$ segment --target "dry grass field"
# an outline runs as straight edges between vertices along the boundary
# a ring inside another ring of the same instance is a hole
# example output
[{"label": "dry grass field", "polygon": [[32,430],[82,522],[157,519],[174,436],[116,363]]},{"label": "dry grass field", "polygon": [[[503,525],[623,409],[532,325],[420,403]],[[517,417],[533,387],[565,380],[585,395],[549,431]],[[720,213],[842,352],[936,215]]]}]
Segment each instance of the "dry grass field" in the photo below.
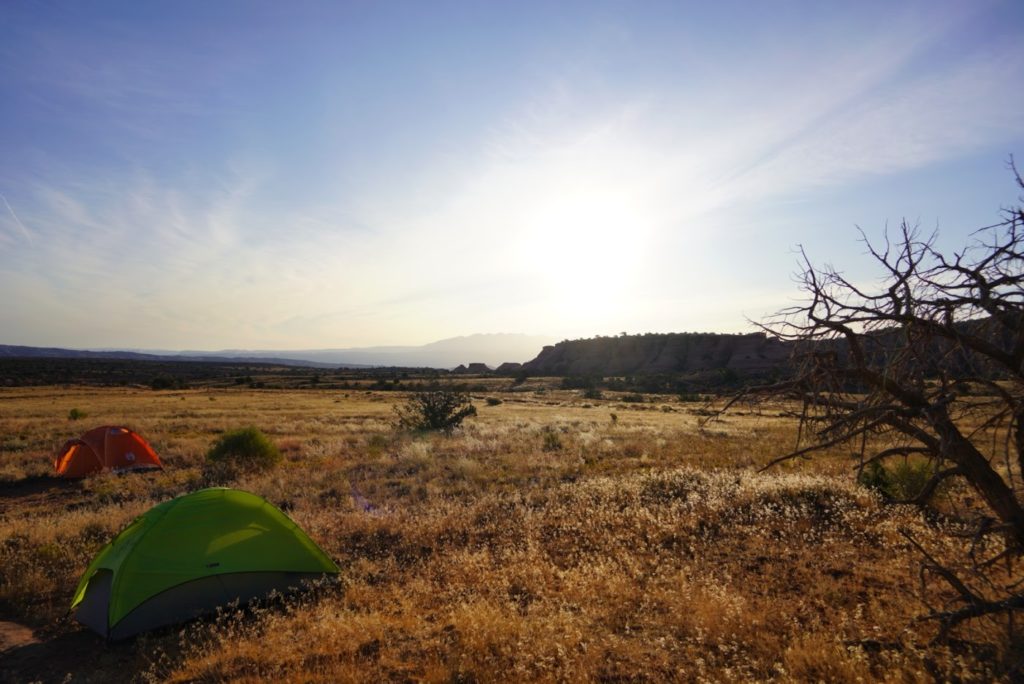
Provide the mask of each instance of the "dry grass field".
[{"label": "dry grass field", "polygon": [[[986,681],[1019,656],[999,621],[970,623],[945,645],[929,646],[936,627],[916,619],[924,612],[917,561],[899,530],[909,530],[940,554],[945,538],[935,534],[943,518],[908,507],[883,506],[874,493],[854,483],[850,454],[839,451],[758,474],[755,468],[793,444],[796,423],[775,408],[735,412],[701,428],[701,405],[661,396],[630,404],[611,397],[595,400],[535,383],[516,391],[474,392],[478,414],[451,436],[402,434],[395,429],[393,406],[404,399],[399,392],[228,388],[157,392],[139,388],[12,388],[0,390],[0,618],[3,622],[0,676],[11,681],[446,681]],[[92,556],[134,517],[160,501],[212,484],[258,492],[288,513],[343,569],[337,584],[109,645],[66,615],[75,585]],[[98,476],[74,483],[48,478],[53,456],[65,440],[101,424],[126,424],[146,437],[165,461],[165,472]],[[233,476],[205,467],[203,454],[223,431],[253,425],[272,438],[286,458],[271,472]],[[948,489],[943,498],[970,496]]]}]

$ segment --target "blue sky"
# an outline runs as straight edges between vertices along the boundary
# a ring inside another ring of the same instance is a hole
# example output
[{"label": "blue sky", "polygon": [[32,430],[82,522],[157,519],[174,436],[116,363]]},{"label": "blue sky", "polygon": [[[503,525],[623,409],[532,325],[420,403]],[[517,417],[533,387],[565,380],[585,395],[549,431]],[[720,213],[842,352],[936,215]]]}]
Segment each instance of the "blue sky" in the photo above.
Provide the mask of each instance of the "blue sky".
[{"label": "blue sky", "polygon": [[875,237],[904,218],[940,232],[940,244],[952,250],[1018,198],[1006,160],[1024,152],[1024,2],[584,2],[578,3],[378,2],[24,2],[0,7],[0,343],[89,348],[290,349],[421,343],[476,332],[519,332],[566,337],[653,331],[739,331],[795,299],[796,246],[862,280],[874,278],[854,226]]}]

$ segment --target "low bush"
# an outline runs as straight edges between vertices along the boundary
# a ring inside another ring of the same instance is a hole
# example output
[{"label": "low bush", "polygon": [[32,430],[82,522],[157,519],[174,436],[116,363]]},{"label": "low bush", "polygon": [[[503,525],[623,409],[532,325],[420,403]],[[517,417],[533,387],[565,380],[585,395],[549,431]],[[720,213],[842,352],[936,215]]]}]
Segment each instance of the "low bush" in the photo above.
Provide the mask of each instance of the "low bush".
[{"label": "low bush", "polygon": [[927,461],[906,459],[887,466],[877,461],[873,461],[864,468],[859,477],[860,484],[879,492],[888,498],[898,500],[909,500],[918,496],[935,473],[934,465]]},{"label": "low bush", "polygon": [[252,471],[265,471],[273,468],[281,462],[282,456],[276,445],[272,442],[256,427],[248,427],[227,432],[216,441],[207,452],[206,457],[208,463],[226,466],[233,470]]},{"label": "low bush", "polygon": [[546,427],[543,432],[543,450],[547,452],[558,451],[562,449],[563,445],[559,436],[552,428]]},{"label": "low bush", "polygon": [[74,421],[81,419],[87,416],[87,413],[77,408],[72,408],[69,412],[68,419]]},{"label": "low bush", "polygon": [[459,427],[465,418],[476,415],[477,411],[466,394],[447,390],[438,390],[414,394],[404,405],[395,407],[399,429],[417,431],[437,431],[448,433]]}]

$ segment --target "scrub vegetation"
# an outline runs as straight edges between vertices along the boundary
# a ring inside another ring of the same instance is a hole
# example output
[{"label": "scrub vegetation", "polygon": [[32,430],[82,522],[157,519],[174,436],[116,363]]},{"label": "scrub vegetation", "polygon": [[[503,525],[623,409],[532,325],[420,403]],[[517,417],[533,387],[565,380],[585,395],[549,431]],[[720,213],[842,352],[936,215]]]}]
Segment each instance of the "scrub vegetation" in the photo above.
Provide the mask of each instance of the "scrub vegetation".
[{"label": "scrub vegetation", "polygon": [[[161,391],[139,388],[40,387],[0,389],[0,620],[33,629],[32,639],[3,652],[0,679],[59,681],[72,672],[76,681],[493,681],[497,680],[712,681],[984,681],[1011,676],[1024,651],[1005,614],[960,623],[952,637],[935,643],[940,627],[920,618],[937,599],[957,597],[940,577],[920,573],[919,556],[906,534],[945,559],[972,551],[955,533],[960,513],[977,506],[976,495],[956,478],[936,490],[928,507],[887,504],[879,488],[910,487],[918,476],[891,465],[858,483],[859,456],[842,447],[824,449],[814,460],[793,459],[763,473],[757,469],[794,445],[798,407],[781,401],[736,406],[717,420],[707,420],[716,407],[661,394],[636,403],[611,390],[596,398],[550,378],[512,386],[482,377],[476,413],[450,434],[399,430],[394,412],[411,398],[401,391],[255,390],[245,385]],[[76,583],[92,556],[133,518],[162,500],[215,483],[256,492],[287,512],[341,566],[340,582],[294,597],[225,610],[218,616],[106,646],[65,614]],[[66,420],[73,407],[85,407],[91,424],[126,424],[150,440],[166,470],[63,482],[48,478],[54,453],[84,425]],[[282,454],[278,467],[211,473],[206,456],[217,441],[243,426],[257,426]],[[973,415],[963,429],[984,431],[984,417]]]},{"label": "scrub vegetation", "polygon": [[279,449],[265,434],[255,427],[248,427],[229,431],[218,439],[206,454],[206,458],[209,463],[228,467],[233,471],[259,471],[272,469],[280,463],[282,456]]},{"label": "scrub vegetation", "polygon": [[418,431],[438,431],[448,434],[460,426],[465,419],[476,414],[476,409],[467,395],[449,390],[435,390],[414,393],[404,405],[395,407],[398,427],[405,430]]}]

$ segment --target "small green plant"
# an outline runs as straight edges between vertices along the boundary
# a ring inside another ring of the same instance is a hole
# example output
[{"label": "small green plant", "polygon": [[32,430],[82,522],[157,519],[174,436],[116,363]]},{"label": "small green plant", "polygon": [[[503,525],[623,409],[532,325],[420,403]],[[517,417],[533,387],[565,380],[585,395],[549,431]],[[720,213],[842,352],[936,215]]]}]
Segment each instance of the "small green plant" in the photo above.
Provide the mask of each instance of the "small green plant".
[{"label": "small green plant", "polygon": [[272,442],[258,429],[253,426],[226,432],[212,445],[206,455],[207,462],[217,465],[221,464],[233,471],[262,471],[272,469],[280,463],[282,456],[276,445]]},{"label": "small green plant", "polygon": [[935,473],[934,466],[927,461],[906,459],[887,467],[878,461],[871,461],[863,470],[858,478],[860,483],[864,486],[879,492],[888,499],[901,500],[910,500],[920,495],[925,486]]},{"label": "small green plant", "polygon": [[487,397],[485,401],[488,406],[497,406],[502,404],[504,402],[500,399],[495,397]]},{"label": "small green plant", "polygon": [[399,429],[415,431],[438,431],[448,434],[461,425],[465,418],[476,415],[477,411],[466,394],[447,390],[437,390],[414,394],[404,405],[396,406],[397,422]]},{"label": "small green plant", "polygon": [[87,417],[87,413],[77,408],[73,408],[69,412],[68,419],[74,421]]}]

